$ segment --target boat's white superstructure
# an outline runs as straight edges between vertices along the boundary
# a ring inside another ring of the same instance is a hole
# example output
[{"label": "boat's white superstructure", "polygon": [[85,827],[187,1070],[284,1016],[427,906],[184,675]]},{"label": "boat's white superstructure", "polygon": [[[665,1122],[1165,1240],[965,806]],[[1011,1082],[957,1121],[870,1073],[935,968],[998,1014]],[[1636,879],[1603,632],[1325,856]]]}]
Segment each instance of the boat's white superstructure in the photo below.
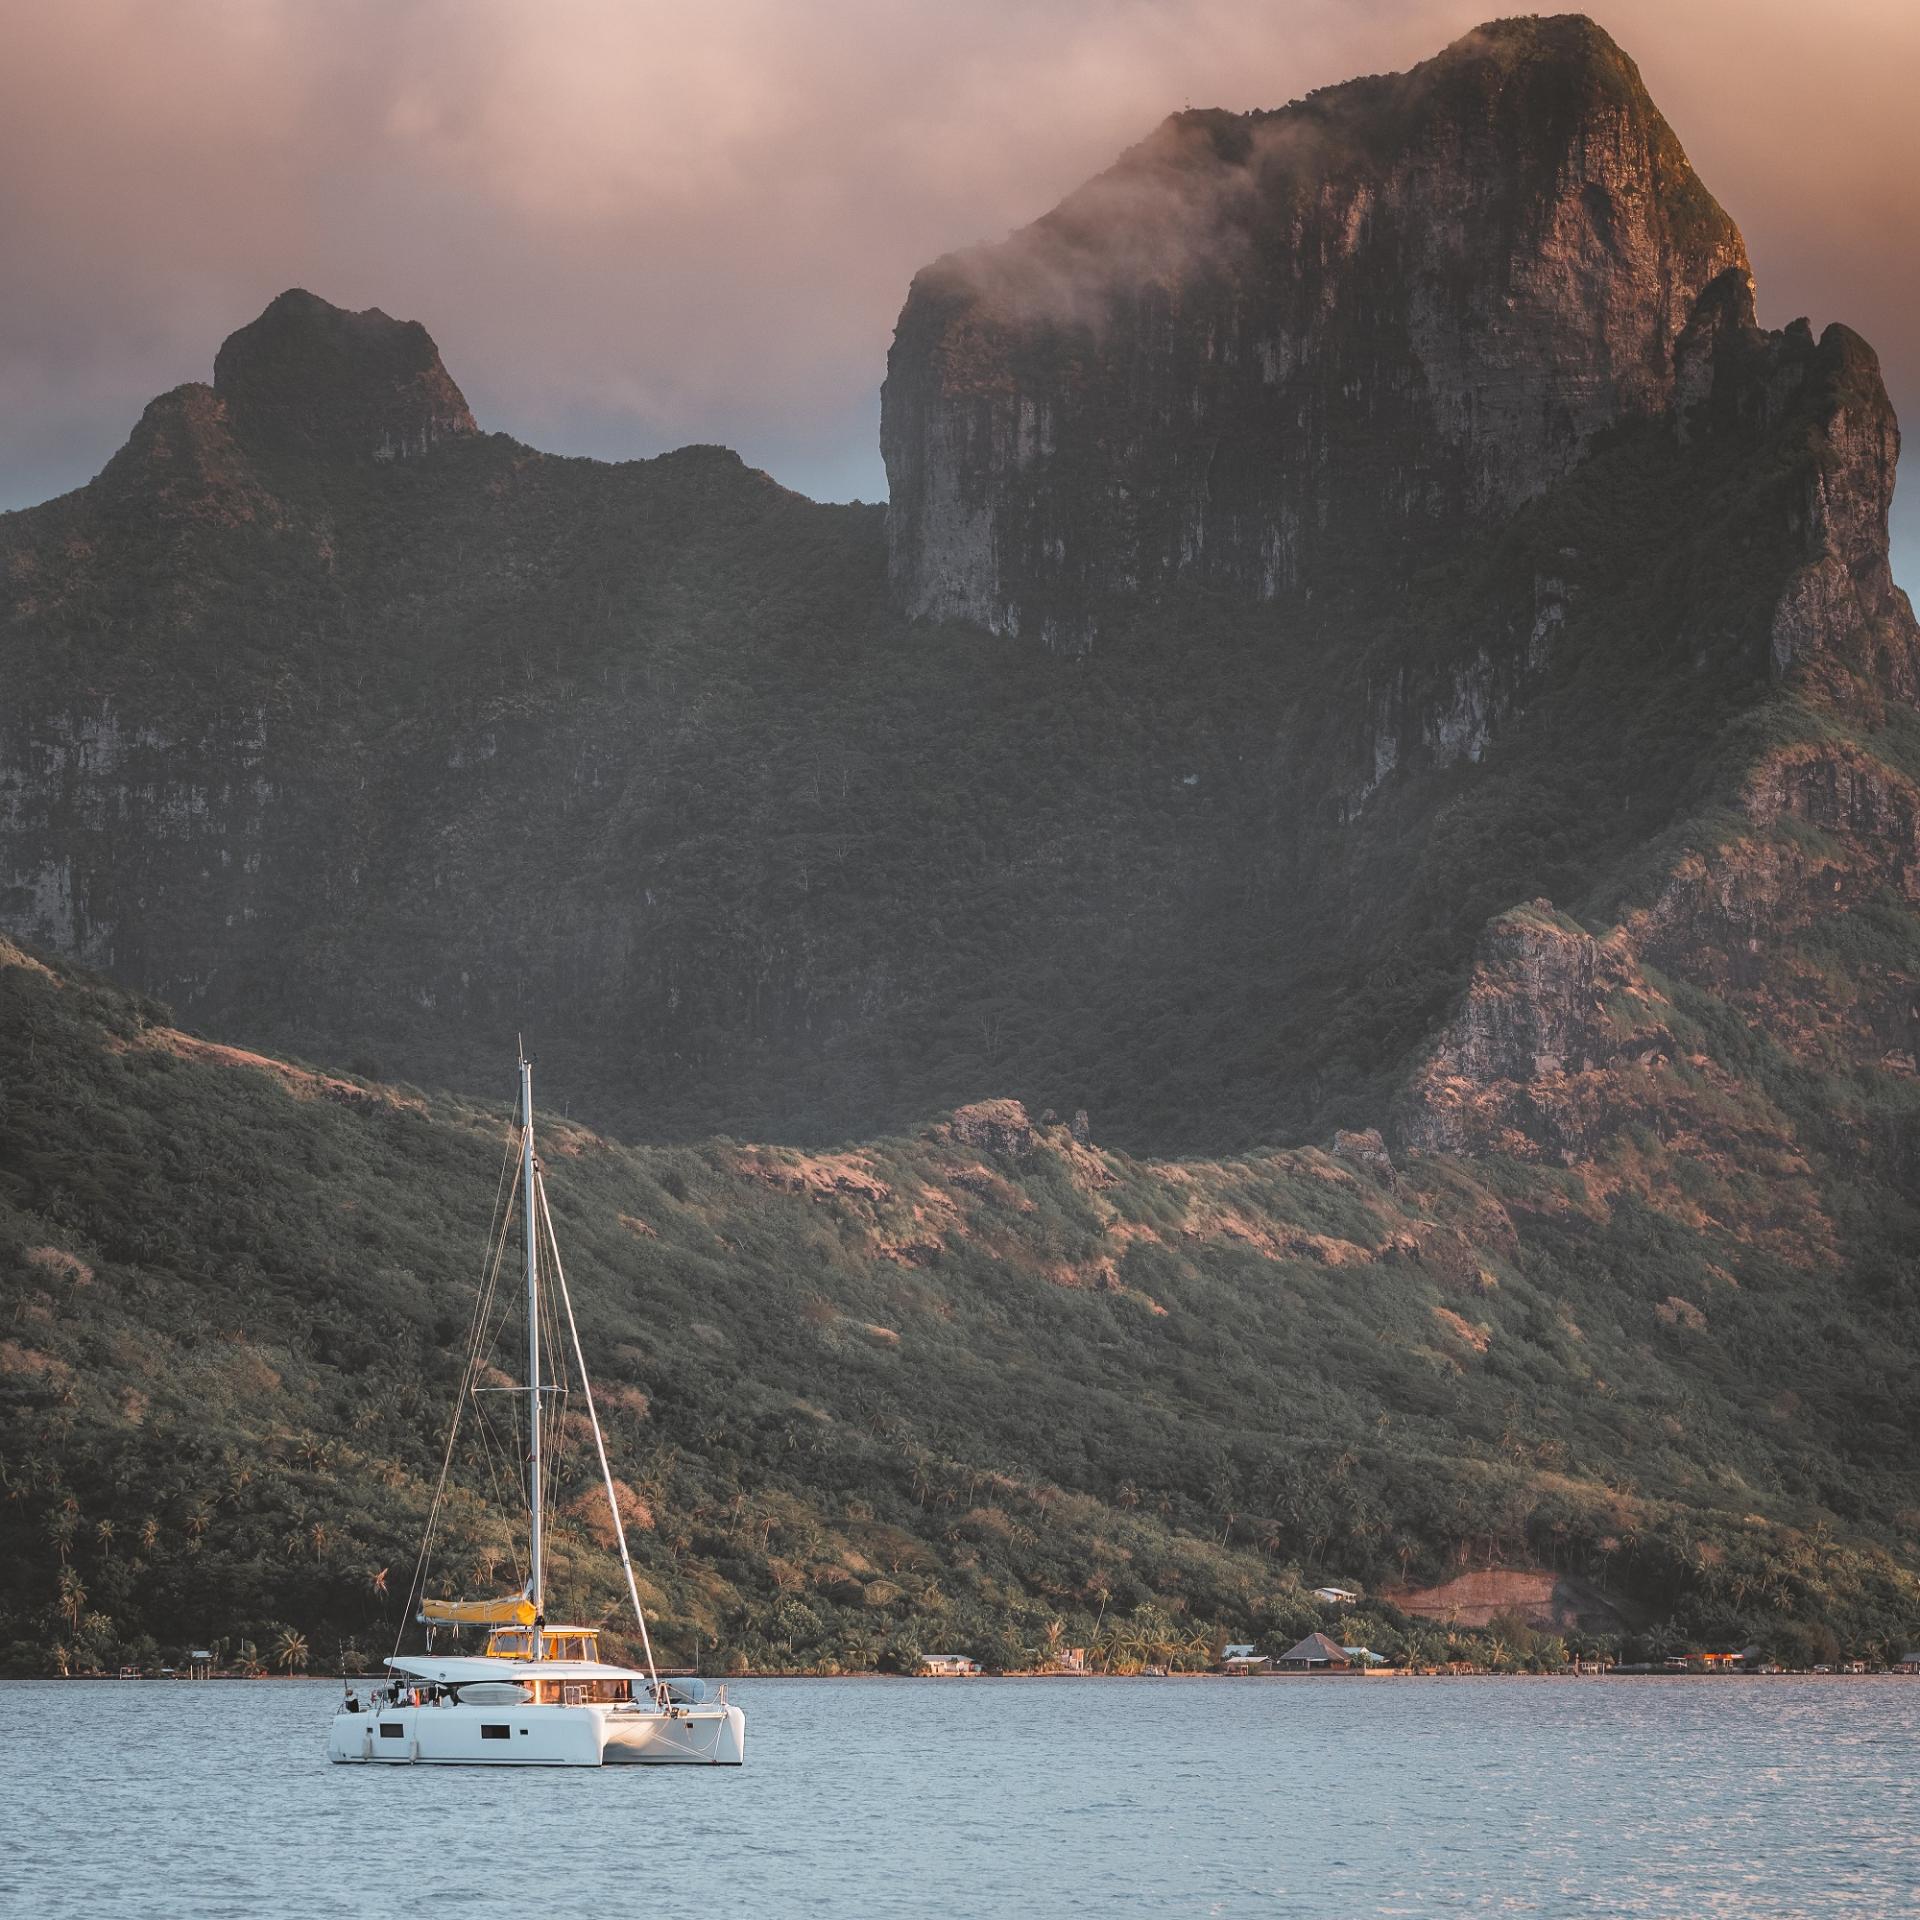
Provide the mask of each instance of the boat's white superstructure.
[{"label": "boat's white superstructure", "polygon": [[741,1764],[744,1757],[744,1715],[726,1702],[724,1686],[710,1696],[701,1682],[662,1683],[656,1690],[643,1673],[593,1660],[509,1660],[494,1656],[417,1655],[391,1659],[392,1682],[335,1714],[328,1753],[337,1762],[494,1765]]},{"label": "boat's white superstructure", "polygon": [[[428,1650],[388,1659],[389,1679],[363,1700],[349,1689],[331,1725],[328,1753],[336,1763],[591,1766],[615,1763],[740,1765],[744,1758],[745,1721],[741,1710],[699,1681],[662,1681],[655,1665],[605,1445],[591,1393],[533,1140],[531,1064],[520,1061],[519,1180],[526,1290],[527,1368],[527,1397],[527,1482],[530,1525],[529,1577],[521,1594],[495,1602],[420,1601]],[[550,1271],[578,1372],[621,1562],[646,1663],[644,1670],[603,1663],[594,1628],[548,1624],[544,1611],[545,1397],[541,1351],[543,1262]],[[484,1654],[435,1653],[434,1633],[470,1625],[492,1628]],[[461,1397],[478,1388],[484,1293]],[[511,1215],[511,1207],[501,1218],[494,1271]],[[445,1456],[450,1463],[460,1420],[457,1409]],[[428,1549],[424,1544],[416,1584],[422,1582]]]}]

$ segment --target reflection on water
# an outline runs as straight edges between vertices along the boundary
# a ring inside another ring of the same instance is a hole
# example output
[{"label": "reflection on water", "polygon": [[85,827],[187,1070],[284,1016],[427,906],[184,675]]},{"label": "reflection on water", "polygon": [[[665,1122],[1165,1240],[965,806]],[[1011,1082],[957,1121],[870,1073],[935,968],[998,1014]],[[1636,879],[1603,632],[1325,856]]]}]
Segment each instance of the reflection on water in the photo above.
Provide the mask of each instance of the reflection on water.
[{"label": "reflection on water", "polygon": [[322,1754],[333,1689],[323,1682],[0,1683],[0,1909],[25,1916],[413,1914],[1046,1915],[1307,1915],[1775,1916],[1920,1913],[1920,1680],[1670,1680],[748,1681],[729,1689],[750,1716],[746,1768],[562,1772],[329,1768]]}]

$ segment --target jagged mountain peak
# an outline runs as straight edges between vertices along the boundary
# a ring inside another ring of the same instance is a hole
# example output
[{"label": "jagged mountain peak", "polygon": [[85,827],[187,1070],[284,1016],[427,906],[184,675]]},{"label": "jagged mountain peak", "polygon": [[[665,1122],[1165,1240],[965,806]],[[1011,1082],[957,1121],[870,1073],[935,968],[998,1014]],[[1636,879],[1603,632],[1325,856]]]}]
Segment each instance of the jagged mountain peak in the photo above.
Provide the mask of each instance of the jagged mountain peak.
[{"label": "jagged mountain peak", "polygon": [[225,405],[236,436],[251,449],[335,459],[388,460],[419,455],[446,437],[477,432],[473,416],[426,329],[417,322],[395,320],[377,307],[352,313],[300,288],[283,291],[256,320],[229,336],[216,356],[214,390]]},{"label": "jagged mountain peak", "polygon": [[[947,256],[917,277],[897,329],[882,400],[895,590],[904,610],[1082,647],[1101,626],[1103,599],[1193,579],[1255,604],[1322,587],[1343,567],[1417,566],[1468,531],[1497,521],[1571,470],[1605,427],[1663,413],[1673,400],[1674,349],[1701,293],[1725,271],[1749,272],[1740,231],[1700,181],[1626,56],[1590,20],[1569,16],[1482,27],[1408,73],[1355,80],[1269,112],[1177,114],[1111,168],[1006,242]],[[1348,528],[1383,529],[1356,555]]]},{"label": "jagged mountain peak", "polygon": [[[602,1108],[670,1133],[749,1128],[818,1141],[998,1091],[1101,1111],[1127,1145],[1227,1147],[1380,1120],[1466,986],[1487,917],[1536,894],[1605,925],[1658,838],[1701,816],[1754,752],[1745,715],[1793,735],[1800,696],[1877,726],[1920,693],[1920,635],[1884,564],[1897,431],[1870,350],[1843,328],[1760,330],[1739,233],[1700,190],[1613,43],[1581,21],[1495,25],[1409,74],[1359,81],[1266,115],[1185,114],[1169,133],[1244,243],[1051,319],[994,306],[975,274],[915,287],[888,380],[889,453],[909,459],[887,511],[813,506],[710,448],[616,466],[546,457],[493,435],[403,477],[373,463],[401,417],[467,418],[422,330],[290,291],[222,350],[218,382],[157,401],[104,485],[0,524],[0,658],[14,693],[1,742],[0,924],[164,994],[225,1033],[457,1079],[533,1005]],[[888,532],[947,602],[1068,648],[1111,619],[1099,673],[964,632],[912,642],[887,593]],[[1067,210],[988,256],[1018,295],[1045,293],[1032,234],[1064,229]]]},{"label": "jagged mountain peak", "polygon": [[[1377,159],[1418,140],[1443,119],[1465,133],[1490,130],[1500,121],[1566,137],[1610,115],[1622,116],[1650,132],[1673,169],[1667,191],[1682,191],[1692,169],[1679,142],[1645,86],[1637,66],[1604,29],[1584,14],[1509,17],[1482,24],[1405,72],[1363,76],[1323,86],[1281,107],[1238,112],[1216,108],[1187,108],[1170,114],[1148,138],[1127,152],[1110,172],[1167,163],[1245,165],[1271,156],[1283,135],[1293,159],[1309,158],[1322,167],[1369,152]],[[1076,194],[1039,224],[1044,226],[1074,205]],[[1707,217],[1733,225],[1716,205]]]}]

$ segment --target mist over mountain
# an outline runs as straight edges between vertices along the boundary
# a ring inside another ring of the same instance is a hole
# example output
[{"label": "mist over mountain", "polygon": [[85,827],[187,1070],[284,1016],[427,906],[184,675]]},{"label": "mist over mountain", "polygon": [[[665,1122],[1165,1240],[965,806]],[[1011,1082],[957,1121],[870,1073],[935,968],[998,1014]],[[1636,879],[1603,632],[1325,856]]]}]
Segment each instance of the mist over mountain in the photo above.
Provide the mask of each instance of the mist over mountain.
[{"label": "mist over mountain", "polygon": [[[551,456],[481,429],[423,327],[290,290],[219,349],[212,382],[161,395],[92,486],[0,521],[0,927],[158,1000],[55,1025],[86,1086],[121,1042],[178,1056],[175,1027],[355,1076],[493,1093],[517,1030],[573,1117],[634,1138],[821,1144],[908,1137],[951,1109],[1014,1096],[1078,1197],[988,1129],[1002,1220],[967,1227],[959,1201],[894,1218],[903,1180],[851,1161],[846,1244],[814,1246],[823,1300],[901,1337],[883,1281],[995,1248],[1013,1288],[1067,1288],[1112,1315],[1123,1297],[1306,1285],[1310,1267],[1366,1265],[1383,1324],[1471,1326],[1435,1368],[1497,1376],[1517,1410],[1503,1439],[1474,1411],[1467,1453],[1511,1447],[1525,1489],[1578,1481],[1580,1568],[1613,1566],[1602,1487],[1757,1517],[1769,1541],[1831,1523],[1895,1569],[1858,1609],[1890,1632],[1912,1601],[1920,1491],[1889,1451],[1913,1410],[1920,1099],[1920,629],[1887,564],[1898,430],[1872,348],[1846,327],[1760,329],[1743,240],[1609,37],[1575,16],[1492,23],[1405,74],[1354,81],[1268,114],[1182,113],[1029,230],[926,268],[908,290],[883,389],[890,508],[818,506],[711,446],[615,466]],[[1185,1261],[1187,1157],[1326,1147],[1339,1128],[1393,1198],[1329,1235],[1303,1160],[1224,1266]],[[1410,1566],[1551,1553],[1528,1513],[1494,1527],[1422,1510],[1388,1445],[1337,1549],[1383,1574],[1378,1524],[1405,1528]],[[22,1285],[44,1292],[35,1250],[140,1263],[141,1234],[22,1139],[12,1197]],[[1125,1476],[1002,1429],[919,1437],[958,1472],[1018,1452],[1022,1474],[1112,1503]],[[1396,1394],[1349,1343],[1319,1437],[1353,1446]],[[1145,1165],[1124,1220],[1046,1110]],[[1717,1593],[1678,1528],[1640,1592],[1648,1608]],[[1226,1515],[1274,1508],[1254,1441],[1225,1421]],[[1588,1432],[1567,1408],[1622,1389],[1645,1419],[1679,1423],[1656,1461],[1610,1416]],[[761,1571],[738,1570],[734,1600],[763,1646],[813,1644],[754,1613]],[[1325,1564],[1338,1530],[1275,1524],[1272,1552]],[[1817,1301],[1874,1366],[1815,1363]],[[688,1233],[732,1240],[740,1193],[714,1189]],[[1712,1380],[1714,1440],[1681,1448],[1690,1392]],[[1780,1422],[1778,1447],[1737,1448],[1738,1407]],[[1579,1329],[1603,1310],[1621,1362],[1593,1365]],[[21,1362],[29,1420],[53,1376]],[[1168,1524],[1213,1528],[1200,1495]]]},{"label": "mist over mountain", "polygon": [[1008,243],[945,259],[916,279],[891,355],[881,430],[891,479],[893,578],[908,608],[1075,645],[1092,634],[1095,602],[1197,580],[1256,605],[1438,561],[1466,534],[1501,522],[1573,468],[1604,429],[1671,409],[1678,340],[1701,293],[1723,271],[1747,275],[1746,249],[1617,47],[1586,19],[1567,16],[1483,27],[1409,73],[1328,88],[1273,114],[1177,114],[1117,165]]}]

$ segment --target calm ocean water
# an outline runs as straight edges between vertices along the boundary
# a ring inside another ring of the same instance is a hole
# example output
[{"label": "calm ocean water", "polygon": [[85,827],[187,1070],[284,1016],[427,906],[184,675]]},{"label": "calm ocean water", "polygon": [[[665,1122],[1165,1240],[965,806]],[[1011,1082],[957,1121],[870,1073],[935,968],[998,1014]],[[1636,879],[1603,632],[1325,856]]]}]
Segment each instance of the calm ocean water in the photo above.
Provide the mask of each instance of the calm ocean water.
[{"label": "calm ocean water", "polygon": [[604,1915],[1219,1915],[1878,1916],[1920,1912],[1920,1681],[1777,1680],[745,1681],[730,1691],[750,1714],[747,1767],[573,1772],[330,1768],[321,1747],[335,1689],[327,1683],[0,1683],[0,1911],[23,1916]]}]

